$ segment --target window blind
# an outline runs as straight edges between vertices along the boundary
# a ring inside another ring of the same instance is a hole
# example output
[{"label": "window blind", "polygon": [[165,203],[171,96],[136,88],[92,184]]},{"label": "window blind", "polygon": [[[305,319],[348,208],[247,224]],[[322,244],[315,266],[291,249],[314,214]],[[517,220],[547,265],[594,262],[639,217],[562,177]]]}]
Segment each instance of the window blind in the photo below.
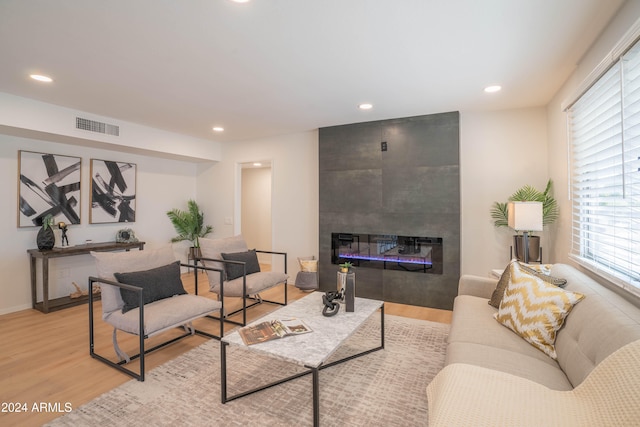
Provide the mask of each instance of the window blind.
[{"label": "window blind", "polygon": [[636,43],[593,85],[568,109],[571,144],[572,242],[571,254],[573,258],[588,267],[606,275],[616,283],[636,294],[640,294],[640,43]]}]

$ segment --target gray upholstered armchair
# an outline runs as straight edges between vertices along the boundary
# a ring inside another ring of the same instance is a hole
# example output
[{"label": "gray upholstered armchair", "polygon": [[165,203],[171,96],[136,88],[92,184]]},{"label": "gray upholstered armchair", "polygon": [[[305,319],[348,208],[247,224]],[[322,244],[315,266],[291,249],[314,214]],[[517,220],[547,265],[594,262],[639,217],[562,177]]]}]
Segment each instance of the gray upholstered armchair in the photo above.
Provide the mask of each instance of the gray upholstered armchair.
[{"label": "gray upholstered armchair", "polygon": [[[90,356],[95,358],[143,382],[145,375],[145,355],[150,352],[193,334],[197,334],[219,339],[223,334],[223,321],[220,320],[219,336],[195,329],[192,322],[197,319],[215,312],[223,313],[223,302],[206,297],[188,294],[182,284],[180,274],[180,263],[175,259],[172,247],[168,245],[160,248],[140,251],[122,252],[92,252],[91,255],[95,258],[98,277],[89,277],[89,308]],[[94,311],[94,285],[101,285],[102,319],[113,327],[112,339],[117,361],[95,352]],[[118,331],[139,336],[138,354],[130,356],[120,348],[117,338]],[[145,339],[175,328],[184,328],[184,333],[168,340],[149,349],[145,349]],[[138,357],[140,361],[139,373],[123,366]]]},{"label": "gray upholstered armchair", "polygon": [[[241,311],[243,315],[241,325],[246,325],[246,309],[263,302],[281,305],[287,305],[287,254],[283,252],[277,252],[261,250],[249,250],[242,235],[219,239],[199,238],[202,257],[198,259],[207,267],[207,273],[211,292],[218,294],[220,300],[222,283],[224,291],[224,297],[237,297],[242,298],[242,308],[231,313],[226,313],[226,318]],[[257,258],[257,253],[265,253],[284,257],[284,271],[261,271],[260,265]],[[284,288],[284,302],[264,300],[260,293],[281,284]],[[247,305],[247,300],[251,300],[251,304]]]}]

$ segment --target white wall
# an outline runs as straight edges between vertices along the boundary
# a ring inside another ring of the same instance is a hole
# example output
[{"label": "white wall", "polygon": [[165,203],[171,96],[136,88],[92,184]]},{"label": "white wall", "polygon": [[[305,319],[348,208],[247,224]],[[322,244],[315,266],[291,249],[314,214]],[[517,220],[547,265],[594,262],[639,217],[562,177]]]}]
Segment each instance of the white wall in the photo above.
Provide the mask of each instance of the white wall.
[{"label": "white wall", "polygon": [[[167,243],[176,234],[165,212],[175,207],[185,209],[187,200],[196,196],[196,167],[194,163],[156,158],[119,152],[28,139],[0,134],[0,190],[2,205],[0,212],[0,297],[0,314],[31,307],[31,302],[28,249],[36,248],[37,227],[17,228],[18,174],[18,150],[24,150],[82,157],[81,182],[81,225],[70,225],[68,233],[70,244],[81,243],[90,238],[95,242],[114,241],[117,230],[124,228],[132,228],[139,239],[147,242],[147,248]],[[89,166],[91,158],[137,163],[137,185],[136,222],[131,224],[89,224],[89,199],[90,181]],[[92,259],[88,254],[75,257],[60,258],[50,261],[50,298],[65,296],[74,290],[72,280],[86,289],[87,277],[95,273]],[[186,248],[174,244],[177,255],[186,257]]]},{"label": "white wall", "polygon": [[263,159],[272,161],[272,250],[277,251],[286,251],[288,255],[288,272],[292,283],[298,270],[297,257],[301,256],[318,255],[318,131],[310,131],[301,133],[223,145],[223,161],[214,165],[198,165],[197,198],[205,214],[206,221],[215,227],[213,237],[226,237],[234,235],[239,229],[230,224],[225,224],[225,218],[239,218],[239,206],[235,205],[239,182],[239,164],[258,159]]},{"label": "white wall", "polygon": [[556,195],[560,208],[560,214],[552,251],[552,257],[557,262],[570,263],[568,256],[571,246],[571,203],[569,197],[568,146],[566,119],[566,115],[562,110],[561,105],[575,95],[578,87],[605,57],[628,30],[640,17],[640,1],[634,0],[626,3],[587,53],[581,60],[574,72],[547,107],[547,120],[549,132],[549,151],[548,160],[550,176],[556,183]]},{"label": "white wall", "polygon": [[[505,227],[495,228],[489,212],[494,201],[505,202],[518,188],[528,184],[544,191],[548,178],[546,117],[544,108],[525,109],[490,112],[461,112],[460,148],[461,182],[461,262],[461,273],[486,276],[491,269],[504,268],[508,262],[513,231]],[[543,262],[551,261],[545,249],[551,245],[551,233],[546,231],[542,233]]]},{"label": "white wall", "polygon": [[[0,133],[10,134],[53,142],[59,142],[132,153],[157,155],[184,160],[199,161],[220,161],[220,143],[194,138],[136,124],[80,111],[0,92]],[[119,136],[107,135],[75,128],[77,116],[119,126]]]}]

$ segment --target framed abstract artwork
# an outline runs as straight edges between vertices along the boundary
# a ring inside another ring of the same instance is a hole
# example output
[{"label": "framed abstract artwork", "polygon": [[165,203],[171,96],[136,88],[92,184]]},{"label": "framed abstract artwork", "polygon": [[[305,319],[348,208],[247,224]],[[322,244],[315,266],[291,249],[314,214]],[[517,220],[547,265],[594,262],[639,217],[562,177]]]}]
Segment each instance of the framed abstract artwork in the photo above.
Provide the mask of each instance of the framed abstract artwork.
[{"label": "framed abstract artwork", "polygon": [[55,223],[62,222],[69,224],[80,224],[81,164],[81,158],[61,155],[33,152],[21,150],[18,153],[19,176],[18,183],[18,227],[40,226],[44,217],[52,214]]},{"label": "framed abstract artwork", "polygon": [[125,162],[91,159],[91,192],[90,215],[90,223],[116,223],[135,222],[136,202],[136,164]]}]

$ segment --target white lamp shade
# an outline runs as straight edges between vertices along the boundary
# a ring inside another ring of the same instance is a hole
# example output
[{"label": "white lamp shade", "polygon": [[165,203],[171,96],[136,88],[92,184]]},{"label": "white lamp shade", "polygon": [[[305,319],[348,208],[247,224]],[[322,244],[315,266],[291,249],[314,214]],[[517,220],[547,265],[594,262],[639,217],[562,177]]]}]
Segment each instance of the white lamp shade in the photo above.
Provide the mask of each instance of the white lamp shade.
[{"label": "white lamp shade", "polygon": [[514,230],[525,231],[543,231],[543,208],[541,202],[508,202],[508,226]]}]

